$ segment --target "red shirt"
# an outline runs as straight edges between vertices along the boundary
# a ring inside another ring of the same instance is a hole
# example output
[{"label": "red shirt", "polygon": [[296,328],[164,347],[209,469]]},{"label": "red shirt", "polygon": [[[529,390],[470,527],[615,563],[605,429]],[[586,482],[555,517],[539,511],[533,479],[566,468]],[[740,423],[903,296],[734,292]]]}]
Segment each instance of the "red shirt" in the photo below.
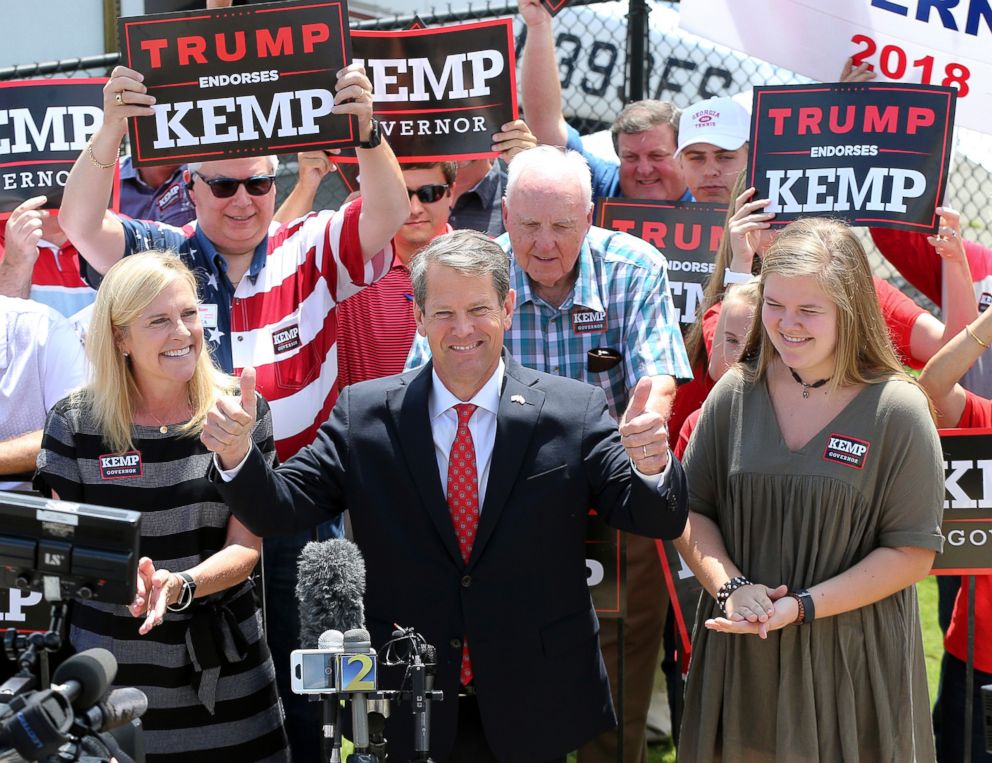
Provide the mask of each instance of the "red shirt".
[{"label": "red shirt", "polygon": [[[701,406],[715,383],[709,375],[707,366],[693,369],[694,379],[678,387],[670,418],[668,424],[670,433],[679,433],[686,419],[690,414]],[[717,302],[706,311],[702,318],[702,331],[703,339],[706,349],[706,356],[710,357],[711,353],[722,302]]]},{"label": "red shirt", "polygon": [[408,269],[396,258],[390,270],[383,279],[343,301],[338,307],[338,389],[342,390],[350,384],[401,373],[416,332],[416,325],[413,313],[413,289]]},{"label": "red shirt", "polygon": [[920,370],[926,363],[913,357],[910,349],[912,329],[919,317],[926,311],[901,291],[882,278],[873,277],[877,298],[894,347],[901,360],[912,367]]},{"label": "red shirt", "polygon": [[[986,673],[992,673],[992,575],[975,576],[975,630],[974,665],[976,669]],[[968,605],[966,585],[966,579],[962,579],[962,584],[955,600],[951,623],[946,634],[944,643],[946,651],[961,661],[967,661],[967,633]]]},{"label": "red shirt", "polygon": [[693,431],[698,422],[702,412],[701,407],[691,413],[686,418],[679,432],[678,440],[673,452],[677,458],[681,460],[686,450]]},{"label": "red shirt", "polygon": [[992,400],[977,395],[965,389],[966,401],[961,416],[955,427],[960,428],[992,428]]}]

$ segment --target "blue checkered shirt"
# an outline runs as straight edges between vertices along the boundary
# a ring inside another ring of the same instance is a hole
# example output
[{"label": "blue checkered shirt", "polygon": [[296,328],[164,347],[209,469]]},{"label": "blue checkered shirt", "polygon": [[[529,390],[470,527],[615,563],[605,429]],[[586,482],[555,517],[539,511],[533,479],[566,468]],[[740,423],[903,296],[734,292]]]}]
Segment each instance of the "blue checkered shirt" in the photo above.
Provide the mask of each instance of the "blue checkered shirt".
[{"label": "blue checkered shirt", "polygon": [[[693,378],[670,294],[665,259],[654,247],[629,234],[592,227],[585,239],[578,258],[578,276],[571,293],[558,308],[535,296],[525,273],[514,260],[508,234],[496,240],[511,257],[511,285],[518,297],[512,325],[503,340],[508,351],[526,367],[599,385],[606,393],[612,414],[617,417],[625,410],[629,393],[642,376],[669,375],[684,381]],[[608,371],[595,372],[588,370],[588,353],[594,349],[615,349],[623,359]],[[407,361],[407,369],[423,365],[431,356],[426,340],[418,334]],[[606,314],[602,319],[603,330],[598,330],[597,314]]]}]

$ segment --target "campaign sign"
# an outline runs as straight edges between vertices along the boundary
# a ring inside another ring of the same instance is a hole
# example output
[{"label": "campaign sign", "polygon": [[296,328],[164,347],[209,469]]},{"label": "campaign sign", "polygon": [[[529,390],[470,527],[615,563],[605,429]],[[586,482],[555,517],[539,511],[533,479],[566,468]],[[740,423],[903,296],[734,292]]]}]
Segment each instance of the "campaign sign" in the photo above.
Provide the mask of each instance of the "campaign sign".
[{"label": "campaign sign", "polygon": [[329,2],[293,0],[247,7],[120,18],[118,23],[123,64],[140,72],[150,94],[156,97],[155,115],[129,120],[134,165],[206,161],[356,145],[359,141],[356,118],[332,114],[336,73],[351,59],[346,0]]},{"label": "campaign sign", "polygon": [[931,574],[944,575],[963,575],[992,574],[992,429],[948,429],[940,431],[945,473],[945,494],[942,532],[945,538],[943,552],[936,556]]},{"label": "campaign sign", "polygon": [[598,201],[596,213],[596,226],[626,232],[654,245],[668,260],[668,279],[673,302],[683,329],[695,322],[706,282],[713,270],[715,258],[723,233],[727,207],[717,204],[609,198]]},{"label": "campaign sign", "polygon": [[542,5],[552,17],[556,16],[560,10],[567,5],[568,0],[541,0]]},{"label": "campaign sign", "polygon": [[[354,60],[363,64],[373,85],[374,109],[382,133],[401,162],[463,160],[498,156],[491,149],[491,137],[502,125],[518,117],[515,51],[510,18],[438,28],[394,31],[355,31],[352,35]],[[345,154],[336,160],[344,163],[356,161],[354,155]]]},{"label": "campaign sign", "polygon": [[676,632],[681,646],[680,661],[684,671],[688,669],[688,661],[691,654],[691,640],[693,627],[700,595],[704,588],[676,549],[672,541],[655,540],[666,581],[675,620]]},{"label": "campaign sign", "polygon": [[884,83],[880,84],[833,84],[756,87],[754,95],[747,183],[757,188],[757,197],[772,200],[766,211],[777,213],[772,225],[781,225],[802,217],[827,216],[843,219],[853,225],[891,228],[936,234],[939,220],[935,210],[943,196],[947,181],[955,107],[955,89],[947,87]]},{"label": "campaign sign", "polygon": [[587,582],[596,612],[600,619],[621,619],[626,612],[625,586],[625,553],[620,531],[610,527],[599,517],[594,509],[590,509],[587,526],[586,549]]},{"label": "campaign sign", "polygon": [[[13,81],[0,83],[0,219],[4,219],[25,200],[40,195],[48,196],[46,209],[58,209],[61,204],[64,186],[72,166],[102,122],[103,85],[106,79]],[[115,178],[114,189],[115,209],[119,187]]]}]

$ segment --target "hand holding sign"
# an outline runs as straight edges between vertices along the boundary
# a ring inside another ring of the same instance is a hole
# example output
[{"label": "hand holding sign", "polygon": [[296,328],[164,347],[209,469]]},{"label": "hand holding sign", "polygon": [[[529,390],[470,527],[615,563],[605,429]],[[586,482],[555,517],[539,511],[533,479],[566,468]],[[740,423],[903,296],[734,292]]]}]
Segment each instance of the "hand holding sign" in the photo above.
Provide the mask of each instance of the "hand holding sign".
[{"label": "hand holding sign", "polygon": [[944,260],[963,264],[967,272],[969,267],[967,255],[964,248],[960,226],[960,214],[955,210],[949,207],[937,207],[936,211],[940,218],[937,236],[928,236],[927,240]]},{"label": "hand holding sign", "polygon": [[142,74],[125,66],[120,65],[115,67],[103,90],[104,96],[104,125],[114,125],[118,127],[122,137],[127,128],[127,119],[131,117],[151,116],[155,114],[152,107],[156,101],[155,97],[149,94],[143,82],[144,78]]},{"label": "hand holding sign", "polygon": [[240,378],[240,397],[226,396],[218,398],[208,413],[200,439],[208,449],[216,454],[222,468],[230,469],[239,464],[246,456],[252,445],[251,435],[256,421],[256,411],[257,407],[255,389],[256,377],[254,368],[244,368]]},{"label": "hand holding sign", "polygon": [[872,65],[864,61],[855,66],[853,56],[846,60],[839,77],[838,81],[844,83],[851,83],[868,82],[876,78]]},{"label": "hand holding sign", "polygon": [[335,101],[332,110],[333,114],[351,114],[357,117],[360,140],[365,141],[369,138],[373,108],[372,86],[362,65],[358,63],[352,63],[337,72],[337,82],[335,88]]},{"label": "hand holding sign", "polygon": [[509,164],[515,156],[521,152],[537,145],[537,140],[522,118],[501,125],[500,132],[495,133],[492,138],[493,143],[492,150],[498,152],[503,161]]},{"label": "hand holding sign", "polygon": [[763,231],[771,229],[769,221],[775,217],[775,213],[769,213],[761,211],[769,204],[769,199],[759,199],[747,201],[755,196],[757,190],[753,187],[744,191],[735,201],[735,214],[730,218],[728,228],[732,253],[732,260],[730,264],[730,270],[737,273],[752,273],[754,256],[762,254],[768,240]]},{"label": "hand holding sign", "polygon": [[669,455],[668,431],[665,418],[662,414],[648,409],[648,402],[651,396],[653,384],[651,377],[643,377],[638,381],[619,426],[622,443],[627,452],[628,456],[642,474],[653,475],[661,473],[667,466]]}]

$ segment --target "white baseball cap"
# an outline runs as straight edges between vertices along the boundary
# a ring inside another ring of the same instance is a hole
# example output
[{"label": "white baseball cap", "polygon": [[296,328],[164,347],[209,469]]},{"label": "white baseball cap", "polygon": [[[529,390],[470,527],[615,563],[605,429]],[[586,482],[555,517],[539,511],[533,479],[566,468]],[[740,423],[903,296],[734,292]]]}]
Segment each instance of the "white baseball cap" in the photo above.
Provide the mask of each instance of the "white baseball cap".
[{"label": "white baseball cap", "polygon": [[682,112],[679,125],[679,136],[676,157],[686,148],[697,143],[709,143],[726,150],[736,150],[749,141],[750,115],[738,102],[728,97],[716,97],[696,103]]}]

